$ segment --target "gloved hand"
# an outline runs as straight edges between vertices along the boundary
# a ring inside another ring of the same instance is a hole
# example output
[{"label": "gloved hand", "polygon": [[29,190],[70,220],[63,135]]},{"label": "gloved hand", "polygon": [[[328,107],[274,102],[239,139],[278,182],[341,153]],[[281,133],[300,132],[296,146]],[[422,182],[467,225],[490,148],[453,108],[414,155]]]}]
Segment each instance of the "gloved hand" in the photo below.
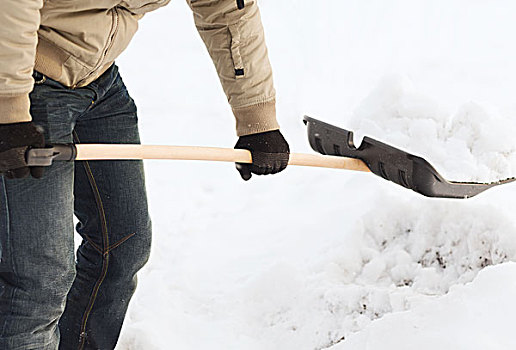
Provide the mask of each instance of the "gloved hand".
[{"label": "gloved hand", "polygon": [[237,170],[239,171],[242,178],[246,181],[250,179],[253,173],[259,175],[275,174],[285,169],[288,163],[290,150],[287,142],[279,130],[278,130],[242,136],[239,139],[234,148],[237,149],[246,149],[251,151],[253,164],[236,163]]},{"label": "gloved hand", "polygon": [[0,173],[4,174],[7,178],[22,178],[26,177],[30,174],[35,178],[42,178],[45,167],[28,167],[26,161],[25,156],[26,152],[29,147],[37,147],[41,148],[45,146],[45,141],[44,136],[39,128],[35,126],[32,122],[20,122],[22,123],[0,124]]}]

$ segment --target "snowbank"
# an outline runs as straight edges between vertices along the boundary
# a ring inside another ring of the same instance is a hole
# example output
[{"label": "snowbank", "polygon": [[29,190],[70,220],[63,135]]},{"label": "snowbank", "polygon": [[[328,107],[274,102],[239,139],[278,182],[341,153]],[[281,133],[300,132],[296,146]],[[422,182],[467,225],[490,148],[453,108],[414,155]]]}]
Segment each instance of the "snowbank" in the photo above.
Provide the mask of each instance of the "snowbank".
[{"label": "snowbank", "polygon": [[322,349],[340,341],[352,333],[362,330],[372,321],[390,313],[408,310],[421,303],[447,293],[452,286],[471,281],[481,269],[489,265],[516,259],[516,227],[504,217],[493,213],[492,208],[458,207],[454,204],[430,203],[423,205],[415,201],[406,202],[392,199],[380,201],[346,239],[318,254],[319,258],[302,266],[294,266],[283,263],[274,266],[249,283],[239,294],[232,296],[232,300],[237,300],[240,309],[237,315],[252,329],[261,330],[253,335],[261,341],[261,348],[274,349]]},{"label": "snowbank", "polygon": [[[383,198],[377,202],[354,227],[345,227],[340,238],[335,237],[332,242],[313,254],[310,259],[295,265],[286,260],[271,264],[253,277],[241,280],[229,289],[219,286],[219,293],[209,295],[193,290],[192,282],[176,275],[176,282],[166,282],[166,270],[151,271],[146,282],[158,286],[166,295],[161,302],[140,311],[142,320],[131,322],[136,332],[128,331],[125,349],[152,348],[164,349],[171,338],[159,336],[172,326],[177,333],[183,327],[199,327],[202,331],[177,347],[187,349],[195,346],[209,346],[213,349],[322,349],[338,343],[352,334],[368,328],[371,322],[386,315],[413,309],[434,299],[447,293],[454,286],[472,281],[481,269],[490,265],[516,260],[516,228],[513,222],[497,212],[494,207],[440,202]],[[168,314],[182,311],[182,325],[175,315],[167,319]],[[151,335],[144,345],[139,345],[145,338],[141,328]],[[225,336],[211,333],[220,328],[226,328]],[[176,299],[188,301],[186,307],[178,305]],[[152,323],[154,319],[164,319],[162,324]],[[491,289],[497,299],[498,287]],[[282,243],[278,242],[273,249],[280,249]],[[489,312],[487,307],[477,312]],[[206,330],[207,323],[214,327]],[[212,279],[206,283],[218,283]],[[177,335],[172,338],[177,344]]]},{"label": "snowbank", "polygon": [[410,350],[415,349],[426,350],[445,349],[468,350],[479,350],[488,349],[507,350],[516,348],[516,338],[508,336],[512,333],[516,312],[516,263],[508,263],[494,267],[489,267],[479,273],[473,282],[464,286],[456,286],[445,296],[416,307],[407,312],[388,315],[382,319],[374,322],[362,332],[351,335],[347,341],[333,347],[332,350]]}]

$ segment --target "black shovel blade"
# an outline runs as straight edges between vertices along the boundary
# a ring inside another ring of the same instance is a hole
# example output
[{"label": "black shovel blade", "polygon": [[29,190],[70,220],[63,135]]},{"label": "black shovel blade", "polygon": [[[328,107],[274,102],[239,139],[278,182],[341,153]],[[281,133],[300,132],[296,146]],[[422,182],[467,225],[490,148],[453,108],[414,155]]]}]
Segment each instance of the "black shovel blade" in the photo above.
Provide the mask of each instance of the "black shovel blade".
[{"label": "black shovel blade", "polygon": [[491,183],[458,182],[448,181],[443,178],[427,160],[376,140],[365,136],[360,146],[356,148],[353,142],[353,132],[331,125],[305,115],[304,122],[308,128],[308,135],[310,144],[313,149],[321,154],[354,158],[362,160],[374,174],[428,197],[449,198],[470,198],[492,187],[516,181],[516,177]]}]

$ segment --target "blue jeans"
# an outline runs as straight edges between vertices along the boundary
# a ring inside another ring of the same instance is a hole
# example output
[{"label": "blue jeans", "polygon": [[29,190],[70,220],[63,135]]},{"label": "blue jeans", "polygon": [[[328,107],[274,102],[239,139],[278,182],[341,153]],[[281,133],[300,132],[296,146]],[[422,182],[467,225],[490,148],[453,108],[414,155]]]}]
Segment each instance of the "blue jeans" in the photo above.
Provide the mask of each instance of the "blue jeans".
[{"label": "blue jeans", "polygon": [[[56,162],[47,169],[42,179],[26,179],[10,180],[0,176],[0,349],[64,349],[113,349],[116,344],[128,305],[136,286],[136,272],[148,261],[151,239],[151,225],[148,213],[142,161],[92,161]],[[119,75],[118,68],[114,66],[87,87],[72,90],[36,72],[34,76],[36,84],[31,96],[31,112],[34,122],[44,128],[47,143],[139,143],[136,108]],[[76,228],[83,240],[74,257],[74,213],[78,221]]]}]

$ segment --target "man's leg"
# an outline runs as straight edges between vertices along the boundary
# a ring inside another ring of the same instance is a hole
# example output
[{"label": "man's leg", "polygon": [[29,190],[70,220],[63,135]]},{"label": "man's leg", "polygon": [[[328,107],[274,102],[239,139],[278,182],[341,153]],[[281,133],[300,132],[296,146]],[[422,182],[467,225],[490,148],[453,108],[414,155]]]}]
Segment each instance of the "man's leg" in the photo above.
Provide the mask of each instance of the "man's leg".
[{"label": "man's leg", "polygon": [[[149,258],[151,235],[150,220],[148,214],[142,161],[82,161],[76,162],[75,177],[75,213],[79,221],[77,230],[84,239],[77,253],[77,276],[68,297],[65,312],[60,321],[61,340],[60,349],[98,349],[107,350],[115,347],[130,299],[136,287],[136,273]],[[77,120],[75,131],[77,142],[84,143],[139,143],[136,109],[123,84],[115,67],[90,86],[97,92],[97,98],[92,109]]]},{"label": "man's leg", "polygon": [[2,261],[0,267],[0,349],[56,349],[58,341],[57,322],[64,308],[64,302],[74,276],[73,234],[72,207],[73,165],[61,163],[48,170],[43,179],[10,180],[0,177],[0,228]]},{"label": "man's leg", "polygon": [[[46,173],[42,179],[31,178],[10,180],[0,176],[0,350],[21,349],[57,349],[59,339],[58,320],[64,310],[66,296],[74,279],[73,208],[73,186],[74,164],[61,162],[46,169]],[[71,92],[55,82],[47,80],[38,74],[38,83],[31,95],[31,112],[34,122],[44,128],[47,143],[71,142],[74,116],[78,115],[88,108],[91,100],[87,92]]]}]

